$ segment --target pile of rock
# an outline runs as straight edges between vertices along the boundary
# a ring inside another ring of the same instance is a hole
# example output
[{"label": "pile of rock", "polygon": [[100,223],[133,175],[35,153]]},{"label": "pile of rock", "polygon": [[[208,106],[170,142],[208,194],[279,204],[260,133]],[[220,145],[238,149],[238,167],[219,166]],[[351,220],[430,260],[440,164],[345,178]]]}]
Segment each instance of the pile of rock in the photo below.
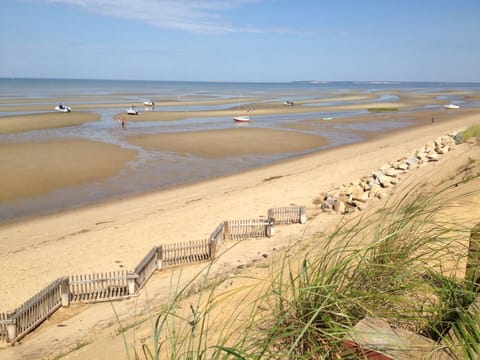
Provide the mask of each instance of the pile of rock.
[{"label": "pile of rock", "polygon": [[325,212],[334,212],[345,214],[365,209],[368,199],[373,198],[382,199],[391,194],[393,187],[399,183],[401,176],[425,163],[438,161],[440,156],[450,151],[457,145],[463,142],[460,134],[456,133],[443,136],[438,138],[432,143],[428,144],[417,150],[414,154],[381,166],[380,168],[369,175],[362,177],[329,192],[321,194],[320,208]]}]

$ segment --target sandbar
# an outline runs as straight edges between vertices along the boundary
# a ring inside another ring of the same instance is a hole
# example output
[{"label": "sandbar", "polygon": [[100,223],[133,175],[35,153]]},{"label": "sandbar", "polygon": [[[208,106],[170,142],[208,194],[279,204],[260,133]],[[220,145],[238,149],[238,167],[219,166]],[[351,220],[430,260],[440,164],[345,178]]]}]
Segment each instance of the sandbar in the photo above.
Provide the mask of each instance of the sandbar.
[{"label": "sandbar", "polygon": [[210,158],[219,158],[243,155],[267,155],[289,153],[296,153],[320,147],[328,143],[323,137],[291,131],[260,128],[241,128],[191,132],[183,132],[141,135],[128,137],[129,142],[149,150],[157,150],[190,154]]},{"label": "sandbar", "polygon": [[78,112],[62,113],[58,112],[54,113],[49,113],[20,115],[0,117],[0,134],[14,133],[27,131],[65,127],[81,125],[88,122],[100,120],[100,116],[101,115],[87,112]]},{"label": "sandbar", "polygon": [[81,139],[62,140],[36,143],[10,143],[0,144],[0,172],[2,176],[2,185],[0,189],[0,201],[7,201],[19,198],[30,197],[44,194],[65,186],[73,185],[101,179],[116,175],[127,163],[135,158],[136,152],[132,150],[127,150],[111,144]]}]

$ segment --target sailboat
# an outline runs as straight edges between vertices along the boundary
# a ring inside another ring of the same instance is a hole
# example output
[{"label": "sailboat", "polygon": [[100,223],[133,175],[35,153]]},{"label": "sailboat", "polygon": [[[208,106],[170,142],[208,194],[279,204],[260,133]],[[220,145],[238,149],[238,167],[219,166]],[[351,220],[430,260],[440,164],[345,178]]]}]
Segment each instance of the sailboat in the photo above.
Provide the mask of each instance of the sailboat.
[{"label": "sailboat", "polygon": [[[238,115],[233,117],[233,121],[243,123],[249,122],[250,120],[250,116],[244,116]],[[238,100],[239,106],[240,109],[240,96]]]}]

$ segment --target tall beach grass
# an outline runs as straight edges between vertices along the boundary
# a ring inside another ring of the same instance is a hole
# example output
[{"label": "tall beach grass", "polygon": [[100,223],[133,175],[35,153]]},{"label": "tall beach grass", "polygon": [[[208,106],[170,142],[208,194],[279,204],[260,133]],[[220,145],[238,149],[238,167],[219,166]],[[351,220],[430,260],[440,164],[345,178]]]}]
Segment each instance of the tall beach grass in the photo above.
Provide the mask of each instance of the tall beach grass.
[{"label": "tall beach grass", "polygon": [[286,250],[281,257],[271,264],[271,273],[266,278],[250,279],[233,275],[228,281],[241,281],[244,285],[225,292],[224,282],[211,283],[207,276],[197,295],[189,298],[190,305],[180,296],[175,296],[166,308],[155,315],[151,342],[142,344],[142,352],[134,351],[132,359],[330,359],[358,358],[362,356],[346,349],[342,341],[355,325],[367,315],[385,320],[392,326],[412,331],[433,340],[453,358],[464,359],[474,358],[479,355],[480,333],[480,307],[470,307],[477,295],[478,286],[472,281],[464,278],[470,226],[449,220],[443,213],[450,205],[447,189],[433,193],[423,189],[413,189],[406,195],[387,204],[384,208],[361,218],[345,218],[331,234],[306,239]]}]

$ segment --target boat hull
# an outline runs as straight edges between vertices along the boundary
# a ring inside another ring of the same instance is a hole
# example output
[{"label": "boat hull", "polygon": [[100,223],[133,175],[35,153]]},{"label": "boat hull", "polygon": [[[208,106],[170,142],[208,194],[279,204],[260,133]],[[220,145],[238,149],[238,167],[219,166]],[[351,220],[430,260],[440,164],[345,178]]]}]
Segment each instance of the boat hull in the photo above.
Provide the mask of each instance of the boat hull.
[{"label": "boat hull", "polygon": [[54,109],[55,111],[60,112],[71,112],[71,108],[69,107],[62,107],[56,106]]},{"label": "boat hull", "polygon": [[233,120],[236,122],[248,122],[250,121],[250,117],[246,116],[236,116],[238,117],[233,117]]},{"label": "boat hull", "polygon": [[459,109],[459,106],[454,104],[450,104],[442,106],[445,108],[443,109]]}]

